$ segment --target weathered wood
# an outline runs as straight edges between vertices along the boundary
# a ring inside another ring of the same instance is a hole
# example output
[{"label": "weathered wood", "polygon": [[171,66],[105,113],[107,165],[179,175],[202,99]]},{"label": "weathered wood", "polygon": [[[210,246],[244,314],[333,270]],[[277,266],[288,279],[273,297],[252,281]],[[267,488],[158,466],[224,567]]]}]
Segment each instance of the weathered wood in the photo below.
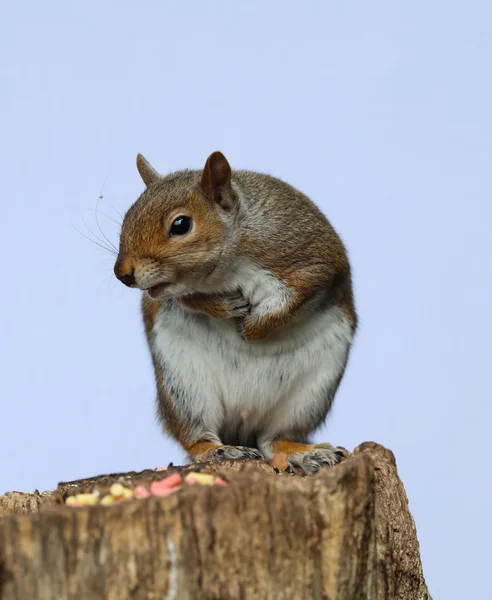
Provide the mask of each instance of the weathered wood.
[{"label": "weathered wood", "polygon": [[[99,488],[103,493],[121,474],[62,484],[57,491],[42,502],[31,501],[29,508],[40,511],[28,514],[11,514],[0,519],[0,599],[5,600],[57,600],[106,599],[110,600],[195,599],[243,599],[430,600],[424,580],[414,522],[408,510],[407,497],[398,476],[392,452],[370,442],[358,447],[346,461],[311,478],[276,473],[266,462],[203,464],[198,469],[218,471],[229,483],[228,487],[187,486],[168,497],[133,500],[109,507],[98,506],[74,508],[63,505],[65,495]],[[168,475],[148,471],[123,475],[134,485]],[[21,506],[18,500],[10,504],[13,513]]]},{"label": "weathered wood", "polygon": [[0,518],[8,514],[18,513],[19,514],[37,512],[45,501],[51,498],[52,492],[40,492],[36,490],[35,492],[29,493],[12,492],[0,497]]}]

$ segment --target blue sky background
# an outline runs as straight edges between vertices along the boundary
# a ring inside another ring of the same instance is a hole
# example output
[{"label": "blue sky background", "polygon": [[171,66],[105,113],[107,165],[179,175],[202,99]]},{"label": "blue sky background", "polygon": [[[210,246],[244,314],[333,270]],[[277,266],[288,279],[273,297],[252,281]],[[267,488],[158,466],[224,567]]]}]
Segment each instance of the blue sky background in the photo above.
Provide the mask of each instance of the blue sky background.
[{"label": "blue sky background", "polygon": [[[234,167],[262,170],[285,179],[311,196],[329,217],[350,249],[361,326],[351,361],[328,424],[316,438],[351,447],[369,439],[393,449],[418,529],[425,575],[434,598],[483,598],[490,561],[490,466],[492,290],[491,254],[492,120],[492,4],[484,1],[345,2],[323,1],[217,2],[184,1],[41,3],[4,1],[0,7],[2,226],[0,249],[3,259],[0,304],[1,366],[0,491],[54,488],[58,481],[120,470],[140,469],[184,460],[178,446],[163,436],[154,419],[154,382],[138,310],[139,296],[112,278],[112,260],[75,230],[97,229],[94,212],[101,193],[100,209],[115,219],[131,205],[143,188],[135,167],[135,155],[141,151],[162,173],[185,167],[201,167],[211,150],[222,149]],[[102,215],[101,228],[116,242],[117,226]]]}]

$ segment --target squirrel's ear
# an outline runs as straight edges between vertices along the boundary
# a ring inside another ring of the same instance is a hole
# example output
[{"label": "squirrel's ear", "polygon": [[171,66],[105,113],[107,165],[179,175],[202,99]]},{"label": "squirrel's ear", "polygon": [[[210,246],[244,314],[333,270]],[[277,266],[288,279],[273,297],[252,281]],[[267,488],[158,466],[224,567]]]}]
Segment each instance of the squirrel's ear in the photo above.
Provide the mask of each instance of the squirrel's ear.
[{"label": "squirrel's ear", "polygon": [[235,197],[231,183],[231,178],[232,174],[230,165],[224,155],[220,151],[215,151],[208,158],[202,173],[201,182],[201,188],[207,198],[217,203],[226,210],[232,208],[235,201]]},{"label": "squirrel's ear", "polygon": [[141,154],[138,154],[136,162],[138,171],[142,179],[147,187],[154,183],[160,178],[159,174]]}]

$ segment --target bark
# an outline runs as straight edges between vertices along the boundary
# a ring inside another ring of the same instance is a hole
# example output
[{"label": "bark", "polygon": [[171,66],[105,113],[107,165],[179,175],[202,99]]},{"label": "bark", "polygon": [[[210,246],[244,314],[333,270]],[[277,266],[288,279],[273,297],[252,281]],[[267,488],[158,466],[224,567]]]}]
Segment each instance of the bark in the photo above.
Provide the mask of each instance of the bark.
[{"label": "bark", "polygon": [[350,600],[364,599],[431,600],[423,576],[414,522],[410,513],[404,488],[398,477],[393,454],[381,446],[365,442],[342,463],[311,478],[296,474],[279,473],[265,462],[227,462],[194,466],[192,470],[217,471],[229,486],[186,486],[171,496],[132,500],[111,506],[68,507],[63,503],[67,495],[98,489],[104,494],[111,484],[121,479],[134,486],[165,477],[174,470],[189,471],[190,467],[166,471],[118,474],[61,484],[54,493],[24,495],[16,493],[0,498],[0,514],[11,513],[0,518],[0,599],[5,600],[89,600],[218,599],[264,600],[303,599]]}]

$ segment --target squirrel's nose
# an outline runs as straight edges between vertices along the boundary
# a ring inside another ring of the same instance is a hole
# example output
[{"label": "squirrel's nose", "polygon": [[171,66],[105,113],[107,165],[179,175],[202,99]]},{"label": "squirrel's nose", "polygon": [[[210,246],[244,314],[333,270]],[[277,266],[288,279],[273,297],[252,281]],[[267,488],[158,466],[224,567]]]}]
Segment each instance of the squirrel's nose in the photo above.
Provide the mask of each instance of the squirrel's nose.
[{"label": "squirrel's nose", "polygon": [[136,282],[134,272],[134,267],[129,260],[125,260],[121,262],[118,260],[115,265],[114,269],[115,275],[122,283],[130,287],[136,286]]},{"label": "squirrel's nose", "polygon": [[121,275],[118,277],[121,282],[130,287],[136,284],[135,279],[133,272],[132,274],[127,274]]}]

